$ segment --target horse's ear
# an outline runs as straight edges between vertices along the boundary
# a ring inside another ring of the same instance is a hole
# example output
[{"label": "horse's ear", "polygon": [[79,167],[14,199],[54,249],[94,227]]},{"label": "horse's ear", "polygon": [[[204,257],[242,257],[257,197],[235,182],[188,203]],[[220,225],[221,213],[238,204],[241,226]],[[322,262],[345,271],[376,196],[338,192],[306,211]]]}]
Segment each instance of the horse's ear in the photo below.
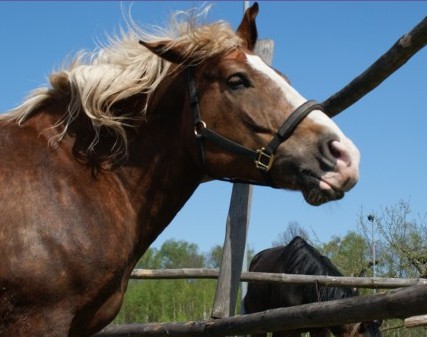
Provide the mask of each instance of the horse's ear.
[{"label": "horse's ear", "polygon": [[139,43],[145,47],[158,56],[170,62],[179,64],[184,63],[185,59],[180,51],[182,49],[177,46],[173,47],[171,41],[167,40],[158,41],[154,42],[147,42],[139,39]]},{"label": "horse's ear", "polygon": [[247,49],[252,50],[254,49],[258,36],[256,24],[255,20],[259,10],[259,7],[256,1],[253,5],[246,10],[243,18],[237,30],[237,33],[243,40]]}]

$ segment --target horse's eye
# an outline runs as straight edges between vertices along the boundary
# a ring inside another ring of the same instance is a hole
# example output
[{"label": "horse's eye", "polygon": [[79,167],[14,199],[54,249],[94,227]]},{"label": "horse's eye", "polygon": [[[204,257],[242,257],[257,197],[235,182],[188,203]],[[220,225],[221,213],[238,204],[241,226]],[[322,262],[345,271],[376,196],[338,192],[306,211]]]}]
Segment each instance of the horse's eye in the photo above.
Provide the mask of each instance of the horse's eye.
[{"label": "horse's eye", "polygon": [[227,84],[232,90],[236,90],[246,88],[250,86],[250,83],[247,77],[243,74],[239,74],[234,74],[227,79]]}]

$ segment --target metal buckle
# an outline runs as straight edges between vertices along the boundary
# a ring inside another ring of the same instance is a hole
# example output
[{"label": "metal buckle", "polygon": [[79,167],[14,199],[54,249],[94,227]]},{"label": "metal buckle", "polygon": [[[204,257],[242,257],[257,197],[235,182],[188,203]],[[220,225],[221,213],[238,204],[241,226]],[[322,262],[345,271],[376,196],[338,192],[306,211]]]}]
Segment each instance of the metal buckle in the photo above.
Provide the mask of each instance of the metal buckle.
[{"label": "metal buckle", "polygon": [[271,155],[264,152],[265,150],[265,148],[263,146],[262,148],[257,150],[258,157],[255,161],[256,168],[257,168],[266,172],[268,172],[271,168],[273,162],[274,156],[272,153]]}]

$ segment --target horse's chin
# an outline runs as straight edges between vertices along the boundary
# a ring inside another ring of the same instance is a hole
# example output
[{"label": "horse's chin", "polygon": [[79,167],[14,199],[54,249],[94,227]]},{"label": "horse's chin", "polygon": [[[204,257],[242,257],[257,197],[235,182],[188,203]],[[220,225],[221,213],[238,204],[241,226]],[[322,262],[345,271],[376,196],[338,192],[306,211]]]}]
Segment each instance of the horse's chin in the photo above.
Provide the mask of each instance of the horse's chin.
[{"label": "horse's chin", "polygon": [[344,192],[326,183],[326,182],[311,175],[307,177],[302,185],[301,191],[307,203],[314,206],[318,206],[328,202],[338,200],[344,198]]},{"label": "horse's chin", "polygon": [[303,195],[307,203],[314,206],[318,206],[328,202],[338,200],[344,197],[344,192],[338,193],[333,192],[329,191],[317,190],[313,190],[305,191],[307,190],[302,190]]}]

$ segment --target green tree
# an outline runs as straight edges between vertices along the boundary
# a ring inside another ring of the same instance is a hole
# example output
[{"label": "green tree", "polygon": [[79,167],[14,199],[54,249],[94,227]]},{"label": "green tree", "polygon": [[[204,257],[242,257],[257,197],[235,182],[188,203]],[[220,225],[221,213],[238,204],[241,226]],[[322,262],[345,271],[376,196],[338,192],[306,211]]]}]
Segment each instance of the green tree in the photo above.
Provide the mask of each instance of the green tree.
[{"label": "green tree", "polygon": [[169,241],[164,242],[159,251],[158,254],[161,260],[161,268],[198,268],[203,267],[204,263],[204,258],[203,254],[199,254],[198,247],[196,244],[183,241],[167,240]]},{"label": "green tree", "polygon": [[[199,319],[206,319],[210,314],[216,287],[216,280],[130,280],[122,308],[114,323],[118,324],[136,322],[164,322],[183,321]],[[182,241],[168,240],[159,249],[149,248],[139,262],[136,267],[153,269],[166,268],[179,268],[204,267],[205,263],[204,255],[199,253],[198,245]]]},{"label": "green tree", "polygon": [[206,266],[209,268],[219,268],[221,263],[223,247],[220,245],[214,245],[216,246],[212,247],[206,257]]},{"label": "green tree", "polygon": [[[221,264],[222,254],[223,247],[220,245],[215,245],[206,256],[206,267],[209,268],[219,268]],[[247,249],[246,251],[248,264],[251,261],[255,254],[254,248],[249,245],[247,245]]]},{"label": "green tree", "polygon": [[158,250],[155,248],[149,248],[138,262],[135,268],[150,269],[156,269],[160,268],[162,263],[161,258],[162,257],[158,254]]},{"label": "green tree", "polygon": [[343,238],[336,236],[328,242],[317,247],[324,255],[328,256],[331,260],[344,275],[350,276],[366,276],[370,274],[369,269],[372,265],[369,246],[364,237],[353,231],[349,231]]}]

